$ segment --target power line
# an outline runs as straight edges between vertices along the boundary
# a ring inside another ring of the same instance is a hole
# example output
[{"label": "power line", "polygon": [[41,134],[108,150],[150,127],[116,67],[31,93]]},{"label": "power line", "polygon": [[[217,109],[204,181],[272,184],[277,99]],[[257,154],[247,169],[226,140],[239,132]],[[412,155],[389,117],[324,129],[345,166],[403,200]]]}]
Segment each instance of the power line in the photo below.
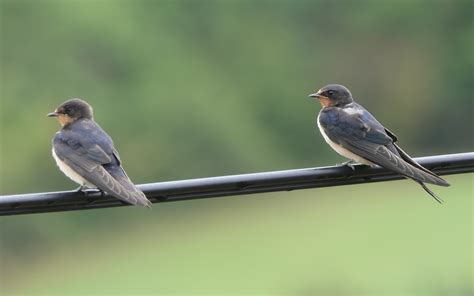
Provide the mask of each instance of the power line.
[{"label": "power line", "polygon": [[[153,203],[188,200],[215,197],[303,189],[396,180],[404,178],[380,167],[369,167],[357,164],[354,171],[346,166],[336,166],[300,169],[225,176],[144,184],[138,186]],[[88,190],[87,193],[72,191],[9,195],[0,196],[0,215],[9,215],[90,209],[121,206],[127,205],[117,199],[107,195],[103,196],[96,190]],[[474,172],[474,152],[462,153],[414,158],[423,166],[440,175],[456,174]]]}]

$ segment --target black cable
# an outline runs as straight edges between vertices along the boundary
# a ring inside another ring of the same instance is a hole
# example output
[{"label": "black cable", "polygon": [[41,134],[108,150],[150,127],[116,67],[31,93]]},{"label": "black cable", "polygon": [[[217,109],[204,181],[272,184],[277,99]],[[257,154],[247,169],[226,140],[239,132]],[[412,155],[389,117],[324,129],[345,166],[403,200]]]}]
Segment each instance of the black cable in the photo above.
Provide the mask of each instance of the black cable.
[{"label": "black cable", "polygon": [[[385,181],[402,179],[403,177],[380,167],[369,167],[357,164],[354,171],[346,166],[337,166],[268,172],[174,181],[137,185],[153,203],[175,201],[235,195],[303,189],[364,183]],[[108,195],[103,196],[96,190],[88,190],[87,193],[71,191],[10,195],[0,196],[0,215],[9,215],[73,210],[92,209],[127,205],[117,199]],[[414,158],[415,160],[425,167],[440,175],[455,174],[474,172],[474,152]]]}]

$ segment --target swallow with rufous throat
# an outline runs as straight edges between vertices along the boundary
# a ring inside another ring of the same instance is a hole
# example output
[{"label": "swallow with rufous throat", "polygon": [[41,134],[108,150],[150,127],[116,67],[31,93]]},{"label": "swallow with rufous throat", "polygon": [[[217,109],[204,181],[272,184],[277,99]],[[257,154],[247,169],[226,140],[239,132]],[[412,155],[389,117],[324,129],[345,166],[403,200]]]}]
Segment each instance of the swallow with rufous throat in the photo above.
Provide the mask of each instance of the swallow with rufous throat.
[{"label": "swallow with rufous throat", "polygon": [[378,165],[411,179],[420,184],[426,192],[430,194],[437,202],[442,203],[441,199],[424,184],[427,183],[442,186],[449,186],[448,182],[419,164],[414,160],[396,144],[397,136],[381,124],[363,107],[355,102],[350,91],[346,87],[336,84],[330,84],[309,95],[309,97],[318,99],[322,106],[317,119],[317,125],[326,142],[339,154],[351,160],[347,163],[352,169],[352,162],[358,162],[369,166]]},{"label": "swallow with rufous throat", "polygon": [[121,160],[110,136],[94,121],[92,107],[83,100],[75,98],[63,103],[47,116],[57,118],[62,127],[55,135],[52,142],[53,146],[52,154],[60,170],[68,177],[80,185],[79,190],[86,188],[97,188],[129,204],[151,207],[151,203],[142,191],[134,185],[126,173],[122,166]]}]

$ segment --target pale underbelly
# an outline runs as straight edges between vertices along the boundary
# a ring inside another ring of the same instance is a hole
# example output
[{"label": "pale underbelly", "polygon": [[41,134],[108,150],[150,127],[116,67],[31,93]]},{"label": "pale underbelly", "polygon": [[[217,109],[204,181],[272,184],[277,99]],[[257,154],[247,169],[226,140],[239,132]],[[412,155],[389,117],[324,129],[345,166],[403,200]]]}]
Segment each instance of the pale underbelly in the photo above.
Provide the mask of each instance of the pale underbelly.
[{"label": "pale underbelly", "polygon": [[319,117],[317,121],[318,127],[325,140],[331,147],[334,150],[339,154],[347,158],[362,164],[373,166],[375,164],[362,157],[358,155],[353,153],[340,145],[332,141],[326,134],[319,122]]},{"label": "pale underbelly", "polygon": [[80,185],[81,186],[86,186],[90,188],[96,188],[96,186],[85,179],[71,168],[71,167],[61,160],[56,154],[53,147],[52,152],[53,157],[55,160],[57,165],[62,172],[69,178]]}]

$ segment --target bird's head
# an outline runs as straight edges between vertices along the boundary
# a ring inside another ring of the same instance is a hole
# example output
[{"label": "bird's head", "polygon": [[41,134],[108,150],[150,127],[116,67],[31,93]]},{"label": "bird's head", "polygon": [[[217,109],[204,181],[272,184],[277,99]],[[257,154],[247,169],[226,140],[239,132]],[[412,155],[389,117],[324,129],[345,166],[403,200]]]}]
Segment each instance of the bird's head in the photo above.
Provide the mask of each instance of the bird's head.
[{"label": "bird's head", "polygon": [[83,100],[76,98],[74,98],[66,101],[56,108],[54,112],[47,114],[48,117],[56,117],[62,126],[67,125],[77,120],[82,118],[89,119],[93,119],[93,112],[92,108],[88,103]]},{"label": "bird's head", "polygon": [[333,107],[331,106],[341,107],[348,104],[353,102],[352,94],[347,88],[341,85],[335,84],[329,84],[320,89],[315,93],[309,95],[309,97],[316,98],[318,99],[323,107]]}]

